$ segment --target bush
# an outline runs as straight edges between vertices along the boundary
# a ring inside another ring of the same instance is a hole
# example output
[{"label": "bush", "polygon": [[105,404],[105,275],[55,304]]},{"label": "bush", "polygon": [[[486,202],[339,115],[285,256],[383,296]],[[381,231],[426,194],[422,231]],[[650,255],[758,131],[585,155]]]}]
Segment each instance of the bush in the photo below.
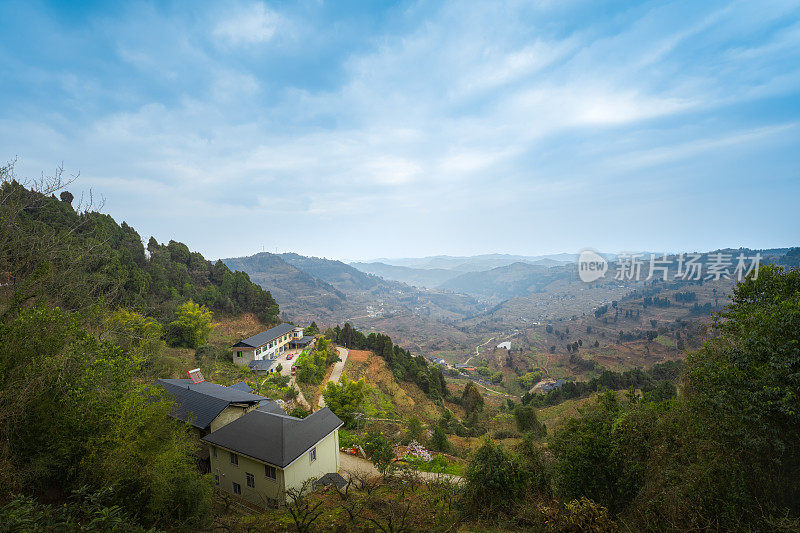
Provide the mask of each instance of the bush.
[{"label": "bush", "polygon": [[391,465],[394,458],[394,448],[392,444],[382,433],[375,431],[370,431],[364,439],[363,448],[370,458],[371,461],[384,476]]},{"label": "bush", "polygon": [[167,338],[171,345],[187,347],[195,349],[207,342],[211,332],[213,331],[212,318],[212,313],[204,306],[198,305],[191,300],[177,307],[176,314],[176,319],[169,324]]},{"label": "bush", "polygon": [[355,425],[355,414],[360,410],[369,389],[363,378],[358,381],[348,381],[344,375],[340,383],[328,382],[323,392],[326,405],[344,422],[346,427],[351,428]]},{"label": "bush", "polygon": [[525,481],[522,472],[511,456],[505,452],[503,448],[489,439],[485,439],[483,443],[472,457],[466,471],[466,484],[464,492],[464,507],[466,512],[478,514],[487,517],[496,517],[498,511],[512,512],[525,490]]},{"label": "bush", "polygon": [[521,405],[515,408],[514,414],[518,429],[522,432],[531,432],[536,436],[545,436],[547,431],[545,426],[538,419],[536,411],[533,407],[529,406]]},{"label": "bush", "polygon": [[438,424],[433,430],[429,445],[430,448],[444,453],[448,453],[452,450],[452,446],[445,432]]},{"label": "bush", "polygon": [[205,344],[198,347],[195,352],[195,359],[198,364],[204,361],[224,361],[233,362],[232,351],[227,350],[213,345]]},{"label": "bush", "polygon": [[311,412],[304,408],[300,406],[296,406],[290,411],[289,415],[294,417],[303,419],[311,414]]}]

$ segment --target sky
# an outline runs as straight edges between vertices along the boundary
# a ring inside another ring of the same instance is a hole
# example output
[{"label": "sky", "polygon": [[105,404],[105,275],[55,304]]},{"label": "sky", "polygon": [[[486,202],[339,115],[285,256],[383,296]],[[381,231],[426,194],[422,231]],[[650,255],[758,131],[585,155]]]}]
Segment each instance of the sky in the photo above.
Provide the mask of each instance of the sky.
[{"label": "sky", "polygon": [[346,259],[497,253],[535,255],[593,248],[612,253],[627,250],[691,251],[733,247],[770,248],[800,244],[800,2],[618,2],[567,0],[472,2],[48,2],[0,0],[0,161],[14,160],[18,178],[49,175],[62,163],[66,174],[80,174],[70,191],[103,198],[103,211],[162,242],[177,239],[210,258],[245,256],[264,250]]}]

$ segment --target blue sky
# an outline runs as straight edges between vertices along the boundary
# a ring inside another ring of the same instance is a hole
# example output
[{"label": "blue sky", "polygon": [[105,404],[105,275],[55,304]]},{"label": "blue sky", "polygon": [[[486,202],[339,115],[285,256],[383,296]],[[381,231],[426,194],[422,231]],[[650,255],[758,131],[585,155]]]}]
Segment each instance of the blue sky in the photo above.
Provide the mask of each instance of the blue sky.
[{"label": "blue sky", "polygon": [[145,239],[179,240],[212,258],[245,255],[265,249],[348,259],[446,254],[574,252],[587,246],[607,251],[640,250],[692,251],[731,246],[774,247],[800,244],[800,2],[622,2],[544,0],[537,2],[272,2],[206,3],[0,2],[0,160],[17,158],[16,175],[35,177],[63,162],[66,171],[81,175],[72,192],[89,191],[105,197],[104,211],[134,226]]}]

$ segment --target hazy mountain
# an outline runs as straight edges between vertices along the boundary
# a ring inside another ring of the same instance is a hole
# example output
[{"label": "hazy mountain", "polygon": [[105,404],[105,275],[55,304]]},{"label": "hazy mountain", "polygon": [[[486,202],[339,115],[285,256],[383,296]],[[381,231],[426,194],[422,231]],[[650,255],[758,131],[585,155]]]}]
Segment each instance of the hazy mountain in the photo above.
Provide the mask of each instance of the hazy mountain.
[{"label": "hazy mountain", "polygon": [[231,269],[246,272],[252,281],[264,287],[269,287],[273,296],[280,306],[281,310],[291,316],[304,317],[321,313],[329,314],[344,308],[346,301],[346,294],[330,284],[307,273],[283,260],[279,255],[264,252],[247,257],[223,259],[223,263]]},{"label": "hazy mountain", "polygon": [[516,262],[508,265],[481,272],[470,272],[462,274],[441,284],[439,288],[456,292],[497,299],[505,299],[523,296],[541,290],[548,284],[555,280],[568,275],[572,271],[567,268],[553,268],[521,262]]},{"label": "hazy mountain", "polygon": [[460,275],[460,271],[436,268],[432,269],[416,268],[392,265],[378,262],[368,263],[359,263],[357,262],[350,265],[363,272],[379,276],[386,279],[399,281],[413,286],[429,288],[434,288],[446,281]]},{"label": "hazy mountain", "polygon": [[419,258],[396,258],[392,259],[386,258],[376,259],[370,263],[381,263],[392,266],[397,266],[418,269],[436,269],[451,270],[463,272],[472,272],[485,271],[519,262],[533,264],[540,264],[544,266],[550,266],[574,262],[577,258],[577,254],[560,253],[556,254],[536,256],[527,256],[504,254],[487,254],[472,256],[450,256],[444,255]]},{"label": "hazy mountain", "polygon": [[321,258],[304,256],[294,253],[277,254],[285,262],[315,278],[324,281],[345,292],[356,290],[362,291],[370,290],[386,283],[378,277],[365,273],[340,261]]}]

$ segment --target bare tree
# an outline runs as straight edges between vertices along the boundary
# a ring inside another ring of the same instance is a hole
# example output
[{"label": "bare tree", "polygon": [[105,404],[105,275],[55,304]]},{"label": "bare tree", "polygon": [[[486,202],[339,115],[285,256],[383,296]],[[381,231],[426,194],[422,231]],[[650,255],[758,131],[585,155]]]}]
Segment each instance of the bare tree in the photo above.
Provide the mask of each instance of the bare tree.
[{"label": "bare tree", "polygon": [[306,533],[310,531],[312,525],[325,510],[321,508],[323,501],[321,500],[313,501],[309,496],[312,491],[313,485],[313,480],[308,479],[298,488],[287,489],[287,500],[286,507],[292,518],[299,533]]},{"label": "bare tree", "polygon": [[379,518],[370,517],[366,518],[384,533],[399,533],[409,531],[407,524],[407,520],[411,505],[410,500],[404,503],[400,502],[395,499],[374,499],[370,508]]},{"label": "bare tree", "polygon": [[78,216],[71,215],[69,224],[55,230],[50,224],[38,222],[38,217],[51,206],[57,192],[72,184],[78,176],[65,177],[63,169],[60,165],[52,176],[43,176],[38,179],[18,179],[14,171],[15,160],[0,167],[0,289],[3,293],[4,306],[0,310],[0,322],[4,321],[29,302],[44,295],[51,299],[56,298],[63,305],[67,296],[88,306],[98,301],[109,300],[118,289],[107,285],[101,286],[93,275],[92,267],[102,263],[103,259],[98,252],[105,243],[95,235],[90,239],[73,239],[78,232],[89,233],[87,226],[90,222],[90,210],[97,208],[90,192],[87,200],[82,196],[75,210]]},{"label": "bare tree", "polygon": [[335,485],[334,486],[339,499],[339,505],[346,513],[351,524],[354,524],[360,518],[361,514],[366,506],[366,499],[358,496],[360,483],[352,475],[345,486],[341,488]]}]

